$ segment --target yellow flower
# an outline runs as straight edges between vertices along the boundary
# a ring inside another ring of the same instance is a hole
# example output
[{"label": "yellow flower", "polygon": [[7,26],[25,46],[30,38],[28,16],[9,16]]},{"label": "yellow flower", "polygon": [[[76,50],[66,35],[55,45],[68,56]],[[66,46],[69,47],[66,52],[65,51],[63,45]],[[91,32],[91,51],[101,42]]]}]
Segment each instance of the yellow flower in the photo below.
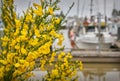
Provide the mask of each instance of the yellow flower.
[{"label": "yellow flower", "polygon": [[24,64],[25,67],[28,67],[29,66],[29,62],[25,61]]},{"label": "yellow flower", "polygon": [[83,70],[83,65],[81,60],[79,64],[80,66],[80,70]]},{"label": "yellow flower", "polygon": [[38,29],[35,29],[35,35],[38,37],[40,37],[40,33]]},{"label": "yellow flower", "polygon": [[37,10],[34,10],[34,13],[37,15],[42,16],[43,12],[41,10],[41,12]]},{"label": "yellow flower", "polygon": [[10,45],[10,46],[14,47],[16,43],[16,40],[12,39]]},{"label": "yellow flower", "polygon": [[34,22],[34,21],[31,14],[27,14],[29,15],[26,15],[26,21],[29,21]]},{"label": "yellow flower", "polygon": [[42,46],[38,49],[39,53],[45,54],[49,54],[50,53],[50,49],[51,43],[47,42],[49,43],[46,43],[46,44]]},{"label": "yellow flower", "polygon": [[5,64],[6,66],[7,62],[6,60],[0,60],[0,64],[1,62],[4,66]]},{"label": "yellow flower", "polygon": [[26,31],[27,34],[28,29],[29,31],[28,27],[29,29],[28,24],[24,24],[23,27],[24,29],[22,30]]},{"label": "yellow flower", "polygon": [[55,18],[55,23],[58,24],[60,23],[60,18]]},{"label": "yellow flower", "polygon": [[71,72],[71,70],[67,69],[66,72],[68,74],[72,73]]},{"label": "yellow flower", "polygon": [[15,18],[15,22],[16,26],[14,27],[18,28],[22,25],[21,24],[20,20],[16,19]]},{"label": "yellow flower", "polygon": [[7,52],[7,50],[5,50],[4,49],[3,54],[6,54]]},{"label": "yellow flower", "polygon": [[33,61],[29,63],[30,69],[31,71],[35,66],[35,61]]},{"label": "yellow flower", "polygon": [[60,55],[58,55],[58,60],[62,60],[62,56]]},{"label": "yellow flower", "polygon": [[[57,1],[53,1],[51,0],[47,1],[41,0],[41,4],[40,5],[35,3],[33,4],[34,8],[30,7],[25,13],[24,11],[24,15],[20,17],[17,17],[16,12],[14,12],[13,0],[4,0],[2,10],[4,11],[4,14],[2,16],[3,20],[2,18],[5,27],[4,32],[4,36],[1,38],[2,42],[2,50],[0,50],[0,56],[2,57],[0,60],[0,80],[3,81],[4,81],[5,77],[10,77],[13,79],[9,81],[12,81],[20,79],[19,78],[27,80],[32,74],[31,72],[36,68],[40,68],[41,70],[45,70],[49,71],[49,66],[51,69],[52,66],[52,71],[50,68],[50,74],[46,75],[46,80],[51,81],[62,81],[60,80],[66,81],[70,81],[72,76],[74,76],[76,73],[76,67],[78,67],[82,70],[83,69],[83,65],[82,62],[75,63],[71,61],[72,55],[69,53],[67,54],[63,52],[60,52],[58,55],[57,49],[50,51],[51,47],[55,39],[58,39],[58,45],[62,45],[62,43],[64,39],[62,34],[58,32],[56,26],[60,26],[60,24],[62,21],[62,17],[54,15],[55,12],[53,11],[57,10]],[[36,65],[36,60],[39,59],[40,59],[40,63]],[[46,65],[49,65],[47,69],[46,66]],[[50,4],[49,3],[48,5],[49,1],[51,1]]]},{"label": "yellow flower", "polygon": [[32,53],[33,52],[29,52],[27,57],[26,60],[26,61],[31,62],[38,57],[34,52]]},{"label": "yellow flower", "polygon": [[4,73],[5,70],[3,69],[6,67],[3,66],[1,67],[0,68],[0,79],[2,79],[5,74]]},{"label": "yellow flower", "polygon": [[9,64],[7,64],[5,68],[5,71],[10,71],[11,69],[11,65]]},{"label": "yellow flower", "polygon": [[61,46],[64,39],[63,35],[59,35],[58,40],[59,38],[59,42],[57,43],[60,47]]},{"label": "yellow flower", "polygon": [[20,42],[20,37],[17,37],[16,40],[18,42]]},{"label": "yellow flower", "polygon": [[20,49],[20,44],[16,44],[18,45],[15,45],[15,49]]},{"label": "yellow flower", "polygon": [[58,76],[58,70],[57,69],[53,69],[52,72],[53,77],[54,76]]},{"label": "yellow flower", "polygon": [[54,51],[52,54],[52,57],[56,56],[56,53]]},{"label": "yellow flower", "polygon": [[39,4],[35,3],[33,3],[33,6],[37,7],[41,6]]},{"label": "yellow flower", "polygon": [[73,56],[69,53],[68,52],[67,57],[71,59]]},{"label": "yellow flower", "polygon": [[52,24],[51,23],[48,27],[49,29],[47,30],[51,30],[54,29],[54,25]]},{"label": "yellow flower", "polygon": [[22,47],[21,50],[22,55],[23,54],[27,54],[27,53],[26,49]]},{"label": "yellow flower", "polygon": [[51,7],[48,8],[48,13],[51,15],[55,14],[54,13],[53,8]]},{"label": "yellow flower", "polygon": [[2,46],[6,46],[8,43],[9,42],[3,41],[2,44]]},{"label": "yellow flower", "polygon": [[15,65],[16,68],[20,67],[20,65],[21,64],[17,63]]},{"label": "yellow flower", "polygon": [[22,35],[26,36],[27,34],[27,30],[25,29],[24,28],[21,32]]},{"label": "yellow flower", "polygon": [[80,66],[80,70],[83,70],[83,66]]},{"label": "yellow flower", "polygon": [[19,60],[20,63],[23,64],[27,61],[25,60]]},{"label": "yellow flower", "polygon": [[53,62],[55,57],[51,57],[50,60],[50,62]]},{"label": "yellow flower", "polygon": [[16,71],[13,73],[13,78],[21,74],[22,74],[22,72],[18,70],[14,70]]},{"label": "yellow flower", "polygon": [[9,41],[9,38],[6,36],[5,35],[2,39],[1,37],[2,41]]},{"label": "yellow flower", "polygon": [[14,53],[8,53],[7,56],[7,62],[11,64],[13,63],[13,59],[15,55]]},{"label": "yellow flower", "polygon": [[55,24],[59,24],[61,22],[61,18],[55,17],[52,18],[52,23]]},{"label": "yellow flower", "polygon": [[52,30],[49,34],[52,36],[57,37],[58,36],[56,31],[54,30]]},{"label": "yellow flower", "polygon": [[34,3],[33,2],[33,6],[37,7],[36,11],[35,9],[34,12],[35,14],[41,16],[43,15],[43,10],[41,5]]},{"label": "yellow flower", "polygon": [[19,33],[19,28],[17,28],[14,34],[16,37]]},{"label": "yellow flower", "polygon": [[61,56],[65,56],[65,52],[61,52],[60,54]]},{"label": "yellow flower", "polygon": [[26,37],[28,36],[23,35],[19,36],[20,40],[21,41],[25,41],[29,38]]},{"label": "yellow flower", "polygon": [[9,32],[9,29],[8,28],[4,28],[5,33],[6,32]]},{"label": "yellow flower", "polygon": [[25,80],[26,79],[34,75],[32,72],[28,72],[28,73],[24,75]]},{"label": "yellow flower", "polygon": [[50,78],[47,78],[47,81],[54,81]]},{"label": "yellow flower", "polygon": [[29,42],[30,45],[34,46],[39,44],[37,37],[36,39],[31,39]]},{"label": "yellow flower", "polygon": [[40,64],[44,65],[46,62],[46,60],[40,60]]}]

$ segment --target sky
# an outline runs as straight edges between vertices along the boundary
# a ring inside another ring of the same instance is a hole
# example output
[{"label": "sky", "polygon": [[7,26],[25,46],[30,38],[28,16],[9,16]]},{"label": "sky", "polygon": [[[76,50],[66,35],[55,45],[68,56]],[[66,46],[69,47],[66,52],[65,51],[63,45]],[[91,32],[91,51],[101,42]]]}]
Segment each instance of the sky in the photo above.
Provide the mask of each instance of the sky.
[{"label": "sky", "polygon": [[[79,17],[84,16],[89,16],[90,14],[90,1],[92,0],[79,0],[79,8],[78,5],[78,0],[60,0],[62,1],[58,4],[63,12],[66,13],[69,8],[72,4],[74,2],[75,4],[68,15],[69,16],[74,16],[78,14],[79,14]],[[93,13],[94,15],[98,13],[99,12],[104,15],[107,14],[105,15],[110,16],[111,16],[112,9],[115,7],[116,8],[119,10],[120,10],[120,7],[118,7],[120,2],[120,0],[93,0],[93,6],[92,10],[93,8]],[[33,2],[39,3],[39,0],[15,0],[16,9],[17,13],[20,13],[18,14],[22,15],[22,11],[25,11],[28,7],[28,5],[32,5]],[[104,1],[106,1],[106,6],[104,6]],[[114,1],[116,2],[114,7]],[[105,7],[106,9],[106,13],[105,12]]]}]

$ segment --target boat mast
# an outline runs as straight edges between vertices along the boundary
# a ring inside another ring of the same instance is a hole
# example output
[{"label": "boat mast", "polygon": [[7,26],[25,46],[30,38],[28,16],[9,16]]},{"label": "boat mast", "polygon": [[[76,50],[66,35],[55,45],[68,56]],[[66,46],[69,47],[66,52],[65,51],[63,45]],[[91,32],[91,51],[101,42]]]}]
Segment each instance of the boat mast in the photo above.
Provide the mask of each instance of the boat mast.
[{"label": "boat mast", "polygon": [[79,0],[77,0],[77,17],[79,17]]},{"label": "boat mast", "polygon": [[104,14],[106,17],[106,0],[104,0]]},{"label": "boat mast", "polygon": [[97,18],[98,22],[98,45],[97,50],[98,48],[98,54],[100,54],[101,50],[101,23],[100,25],[101,21],[101,13],[98,12]]},{"label": "boat mast", "polygon": [[92,17],[93,9],[93,0],[91,0],[90,4],[91,2],[90,7],[90,14]]},{"label": "boat mast", "polygon": [[113,9],[116,9],[115,4],[115,0],[114,0],[113,5]]},{"label": "boat mast", "polygon": [[[86,4],[86,0],[83,0],[83,2],[81,10],[81,17],[83,17],[83,15],[85,8]],[[85,13],[85,15],[86,15],[86,14]]]},{"label": "boat mast", "polygon": [[107,23],[107,19],[106,12],[106,0],[104,0],[104,9],[105,21],[105,25]]}]

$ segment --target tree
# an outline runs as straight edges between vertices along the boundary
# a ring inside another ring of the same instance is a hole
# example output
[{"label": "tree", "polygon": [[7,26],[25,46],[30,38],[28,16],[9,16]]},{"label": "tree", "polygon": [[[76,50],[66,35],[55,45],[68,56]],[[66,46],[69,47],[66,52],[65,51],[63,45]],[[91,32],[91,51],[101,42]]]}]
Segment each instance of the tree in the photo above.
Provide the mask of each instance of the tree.
[{"label": "tree", "polygon": [[[59,40],[58,45],[61,45],[63,40],[64,40],[63,36],[58,30],[61,25],[61,24],[64,19],[62,16],[57,17],[54,13],[55,11],[59,9],[57,5],[59,2],[59,0],[54,1],[50,0],[40,0],[40,4],[34,3],[33,6],[35,7],[29,7],[25,13],[24,11],[24,16],[22,16],[18,18],[14,9],[14,0],[2,0],[3,5],[2,6],[2,21],[4,25],[4,34],[0,39],[2,43],[0,54],[0,80],[3,81],[19,81],[28,80],[29,77],[33,76],[33,75],[32,71],[37,68],[40,68],[40,70],[45,70],[48,72],[46,76],[44,78],[45,81],[72,80],[77,79],[72,76],[76,76],[78,66],[81,70],[82,68],[82,62],[80,61],[72,61],[72,55],[69,53],[60,52],[61,49],[50,50],[53,42],[57,39]],[[51,69],[47,68],[44,66],[48,66],[53,68]],[[39,63],[35,62],[39,60]],[[56,60],[54,59],[57,58]]]}]

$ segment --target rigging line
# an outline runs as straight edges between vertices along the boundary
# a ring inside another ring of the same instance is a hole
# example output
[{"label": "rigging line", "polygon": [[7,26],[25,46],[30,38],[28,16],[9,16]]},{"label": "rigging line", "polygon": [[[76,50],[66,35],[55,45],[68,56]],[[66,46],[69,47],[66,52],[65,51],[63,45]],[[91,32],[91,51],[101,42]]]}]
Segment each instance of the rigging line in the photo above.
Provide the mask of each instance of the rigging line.
[{"label": "rigging line", "polygon": [[106,17],[106,0],[104,0],[104,14]]},{"label": "rigging line", "polygon": [[[94,13],[96,14],[98,11],[98,1],[97,3],[98,0],[93,1],[95,2],[95,8]],[[96,11],[96,12],[95,13],[95,11]]]},{"label": "rigging line", "polygon": [[96,10],[98,14],[99,11],[99,6],[100,8],[99,4],[99,0],[95,0],[96,2],[96,7],[97,5]]},{"label": "rigging line", "polygon": [[120,3],[119,5],[120,1],[118,0],[118,11],[120,11]]},{"label": "rigging line", "polygon": [[108,0],[104,0],[104,15],[105,23],[107,23],[107,19],[106,10],[107,5],[106,7],[106,1]]},{"label": "rigging line", "polygon": [[93,15],[93,0],[91,0],[90,5],[90,15]]},{"label": "rigging line", "polygon": [[82,0],[79,0],[79,16],[81,16],[82,10],[81,12],[82,8],[82,3],[81,5]]},{"label": "rigging line", "polygon": [[115,4],[116,6],[115,1],[116,0],[113,0],[113,9],[117,9],[116,8]]},{"label": "rigging line", "polygon": [[115,0],[115,9],[117,10],[118,9],[117,5],[117,3],[118,5],[117,0]]},{"label": "rigging line", "polygon": [[117,7],[119,11],[120,9],[120,4],[119,6],[120,0],[117,0]]},{"label": "rigging line", "polygon": [[82,17],[85,9],[85,6],[86,0],[83,0],[83,3],[81,11],[81,15]]},{"label": "rigging line", "polygon": [[82,7],[81,4],[82,0],[79,0],[79,14],[81,17],[80,11],[82,10],[81,7]]},{"label": "rigging line", "polygon": [[80,7],[79,9],[80,5],[80,0],[77,0],[77,17],[79,17],[79,11]]}]

